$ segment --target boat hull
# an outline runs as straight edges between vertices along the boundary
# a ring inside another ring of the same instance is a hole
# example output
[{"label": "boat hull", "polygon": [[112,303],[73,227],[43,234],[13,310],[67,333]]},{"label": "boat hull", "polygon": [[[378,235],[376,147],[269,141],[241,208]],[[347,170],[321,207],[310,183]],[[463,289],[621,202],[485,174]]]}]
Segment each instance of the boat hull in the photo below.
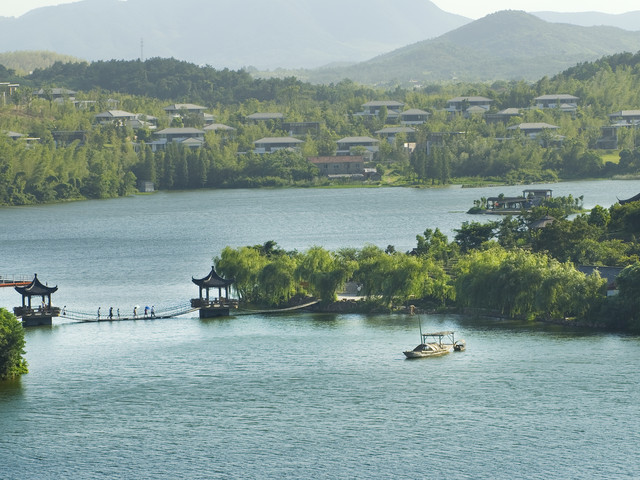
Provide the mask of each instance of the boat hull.
[{"label": "boat hull", "polygon": [[423,349],[419,346],[412,350],[403,352],[407,359],[412,359],[421,358],[438,357],[450,353],[450,348],[444,347],[431,347]]}]

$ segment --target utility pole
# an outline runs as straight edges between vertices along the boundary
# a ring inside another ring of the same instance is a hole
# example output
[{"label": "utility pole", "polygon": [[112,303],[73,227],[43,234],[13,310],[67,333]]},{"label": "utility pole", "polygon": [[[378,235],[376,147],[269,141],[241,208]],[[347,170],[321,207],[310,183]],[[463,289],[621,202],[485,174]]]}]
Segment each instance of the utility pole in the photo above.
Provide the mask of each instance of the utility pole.
[{"label": "utility pole", "polygon": [[143,62],[144,60],[143,48],[144,48],[143,38],[141,38],[140,45],[140,61]]}]

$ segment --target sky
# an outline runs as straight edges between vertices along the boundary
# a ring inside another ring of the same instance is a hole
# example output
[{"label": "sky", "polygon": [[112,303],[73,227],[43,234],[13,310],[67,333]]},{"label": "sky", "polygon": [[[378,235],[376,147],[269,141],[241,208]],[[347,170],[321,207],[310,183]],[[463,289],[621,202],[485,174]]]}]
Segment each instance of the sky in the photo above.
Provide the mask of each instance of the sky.
[{"label": "sky", "polygon": [[[640,6],[636,0],[508,0],[430,0],[441,9],[450,13],[458,14],[473,19],[477,19],[500,10],[523,10],[529,12],[545,11],[568,12],[576,12],[593,11],[616,14],[640,10]],[[0,16],[9,17],[16,17],[36,8],[74,2],[78,0],[0,0]]]}]

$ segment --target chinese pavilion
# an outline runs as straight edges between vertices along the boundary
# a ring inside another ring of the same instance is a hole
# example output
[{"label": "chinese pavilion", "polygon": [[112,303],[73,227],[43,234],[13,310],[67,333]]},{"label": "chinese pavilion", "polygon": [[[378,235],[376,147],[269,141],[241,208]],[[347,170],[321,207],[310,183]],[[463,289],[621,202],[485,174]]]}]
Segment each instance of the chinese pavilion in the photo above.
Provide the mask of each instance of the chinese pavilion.
[{"label": "chinese pavilion", "polygon": [[[22,306],[13,308],[15,315],[22,318],[23,326],[48,325],[52,325],[52,318],[60,315],[60,308],[51,306],[51,294],[57,291],[58,287],[49,287],[41,283],[35,273],[33,280],[27,286],[16,286],[15,290],[22,295]],[[41,297],[41,302],[39,306],[34,307],[32,303],[32,297]]]},{"label": "chinese pavilion", "polygon": [[[234,281],[220,277],[216,272],[213,265],[210,272],[206,277],[199,279],[192,278],[192,282],[199,286],[199,298],[190,300],[192,308],[199,308],[200,314],[200,318],[208,318],[220,316],[228,316],[230,307],[237,307],[237,301],[229,299],[230,293],[230,288]],[[210,293],[210,289],[217,289],[218,293],[217,297],[211,298]]]}]

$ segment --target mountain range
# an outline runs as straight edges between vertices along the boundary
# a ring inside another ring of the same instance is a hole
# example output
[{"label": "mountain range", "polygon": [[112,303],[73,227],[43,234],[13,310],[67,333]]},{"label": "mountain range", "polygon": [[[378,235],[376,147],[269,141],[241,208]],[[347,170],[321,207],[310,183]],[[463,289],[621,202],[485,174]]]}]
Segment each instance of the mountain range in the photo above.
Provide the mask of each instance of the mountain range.
[{"label": "mountain range", "polygon": [[46,50],[90,60],[128,59],[159,57],[177,59],[215,67],[236,69],[251,66],[261,69],[283,68],[312,68],[336,62],[357,62],[427,38],[433,38],[471,21],[467,18],[445,12],[427,0],[405,0],[400,4],[392,0],[180,0],[84,0],[73,3],[35,9],[17,18],[0,17],[0,43],[6,51],[27,50]]},{"label": "mountain range", "polygon": [[73,3],[35,9],[17,18],[0,17],[0,43],[7,52],[44,50],[88,60],[132,59],[157,57],[177,59],[218,68],[246,68],[258,75],[294,75],[313,82],[335,82],[347,77],[362,83],[399,83],[459,80],[480,81],[520,79],[531,80],[556,73],[575,64],[615,53],[640,50],[640,11],[617,15],[590,12],[574,13],[503,11],[475,20],[445,12],[428,0],[322,0],[180,0],[83,0]]}]

